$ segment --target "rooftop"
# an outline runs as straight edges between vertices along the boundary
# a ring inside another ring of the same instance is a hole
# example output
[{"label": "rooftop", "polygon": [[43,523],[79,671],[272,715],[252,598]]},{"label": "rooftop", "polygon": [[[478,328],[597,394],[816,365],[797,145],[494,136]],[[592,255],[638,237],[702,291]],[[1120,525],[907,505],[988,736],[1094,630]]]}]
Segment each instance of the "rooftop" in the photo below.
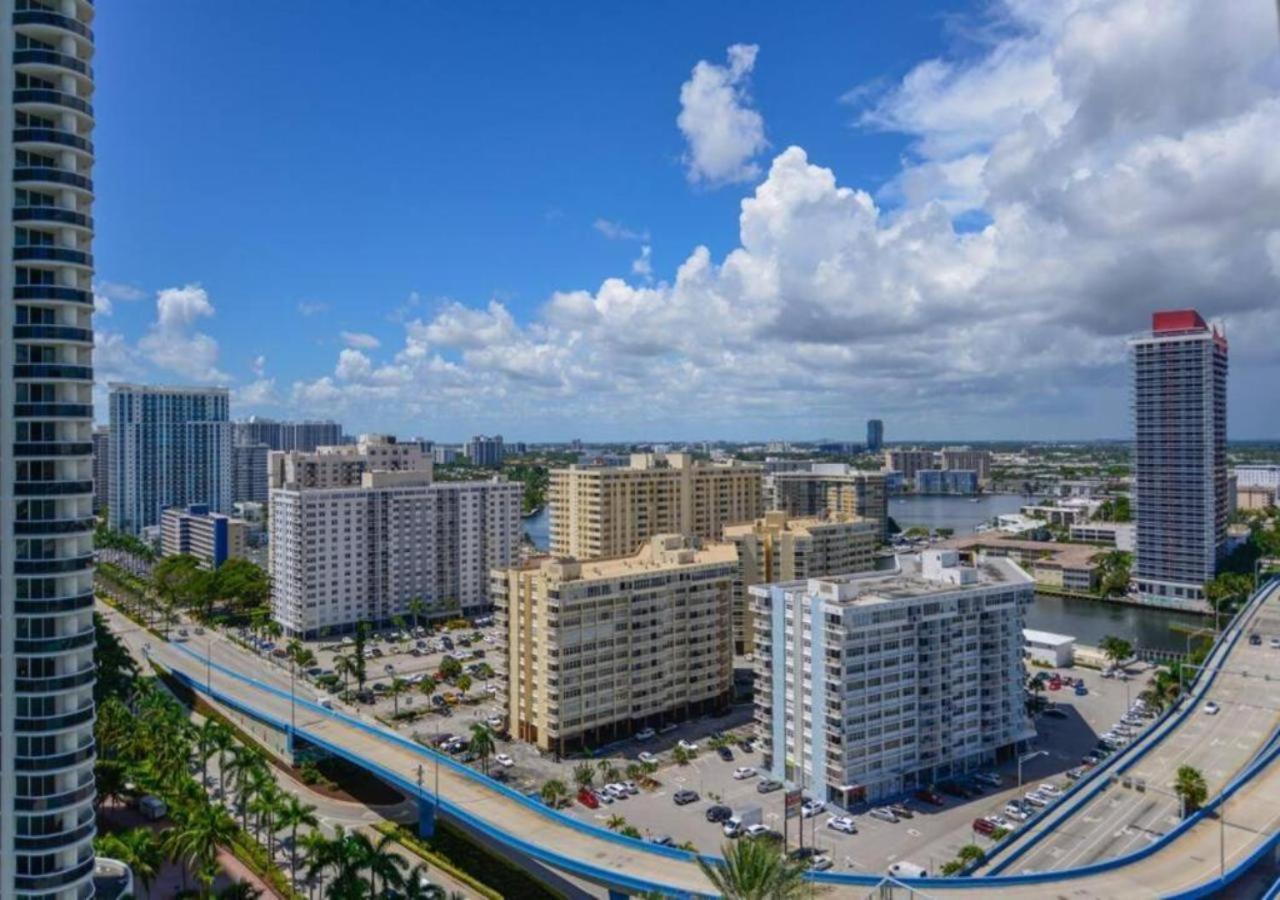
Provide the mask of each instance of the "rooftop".
[{"label": "rooftop", "polygon": [[1093,559],[1100,551],[1098,547],[1092,545],[1046,541],[1019,540],[995,535],[990,531],[983,534],[954,538],[939,545],[961,551],[974,552],[982,550],[991,550],[1033,555],[1039,559],[1046,558],[1068,567],[1084,567],[1090,565]]},{"label": "rooftop", "polygon": [[524,570],[541,570],[554,579],[566,581],[605,580],[648,572],[655,572],[689,566],[724,564],[737,564],[737,548],[731,543],[709,543],[694,548],[682,535],[657,535],[652,538],[633,555],[579,561],[572,557],[533,557],[519,567]]}]

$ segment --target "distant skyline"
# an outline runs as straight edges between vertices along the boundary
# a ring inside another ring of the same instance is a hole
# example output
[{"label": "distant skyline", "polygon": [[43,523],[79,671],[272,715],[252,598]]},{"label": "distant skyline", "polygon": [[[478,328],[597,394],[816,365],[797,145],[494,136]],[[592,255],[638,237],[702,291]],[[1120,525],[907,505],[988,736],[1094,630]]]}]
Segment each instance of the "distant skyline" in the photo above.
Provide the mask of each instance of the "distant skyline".
[{"label": "distant skyline", "polygon": [[337,418],[350,432],[381,431],[453,442],[492,431],[523,441],[715,440],[864,439],[866,418],[883,418],[887,441],[1128,438],[1127,336],[1146,329],[1154,309],[1192,307],[1225,325],[1231,345],[1230,438],[1280,439],[1274,386],[1280,382],[1280,179],[1273,138],[1280,130],[1280,56],[1274,3],[1189,0],[983,0],[788,9],[756,0],[739,3],[396,5],[394,41],[352,41],[349,4],[187,3],[139,0],[97,11],[97,414],[105,417],[107,380],[228,386],[234,417]]}]

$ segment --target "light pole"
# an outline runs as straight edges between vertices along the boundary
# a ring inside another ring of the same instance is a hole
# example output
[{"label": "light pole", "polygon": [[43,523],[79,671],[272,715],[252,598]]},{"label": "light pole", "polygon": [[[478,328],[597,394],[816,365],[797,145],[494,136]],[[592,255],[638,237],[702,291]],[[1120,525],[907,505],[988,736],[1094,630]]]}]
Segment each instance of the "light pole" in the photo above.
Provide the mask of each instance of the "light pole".
[{"label": "light pole", "polygon": [[1020,788],[1023,784],[1023,780],[1022,767],[1024,762],[1029,761],[1041,756],[1047,756],[1050,754],[1045,750],[1036,750],[1018,757],[1017,762],[1017,783]]}]

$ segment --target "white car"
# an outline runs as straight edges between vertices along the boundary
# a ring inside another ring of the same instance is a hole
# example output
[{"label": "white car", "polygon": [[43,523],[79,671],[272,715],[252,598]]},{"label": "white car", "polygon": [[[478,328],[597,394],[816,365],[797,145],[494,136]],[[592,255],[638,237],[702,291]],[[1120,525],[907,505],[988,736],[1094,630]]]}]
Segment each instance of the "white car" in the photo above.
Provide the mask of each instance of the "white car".
[{"label": "white car", "polygon": [[1029,818],[1028,814],[1019,807],[1012,804],[1007,804],[1003,811],[1005,815],[1014,820],[1019,822],[1027,820]]},{"label": "white car", "polygon": [[1280,637],[1272,637],[1269,641],[1270,647],[1275,648],[1280,648]]},{"label": "white car", "polygon": [[515,765],[514,759],[509,754],[503,753],[499,753],[494,758],[495,762],[499,765],[505,768],[509,768]]},{"label": "white car", "polygon": [[898,817],[892,810],[885,807],[878,807],[870,810],[868,814],[872,817],[886,822],[895,823],[899,821]]},{"label": "white car", "polygon": [[1025,795],[1025,801],[1033,806],[1041,808],[1046,807],[1049,802],[1048,798],[1033,790]]},{"label": "white car", "polygon": [[648,751],[644,751],[638,754],[637,758],[640,762],[648,764],[656,764],[658,761],[658,757],[654,754]]},{"label": "white car", "polygon": [[851,816],[843,815],[837,815],[829,818],[826,823],[827,828],[849,834],[855,834],[857,830],[855,822]]},{"label": "white car", "polygon": [[735,768],[733,775],[734,780],[744,780],[754,777],[758,774],[755,768],[747,766]]},{"label": "white car", "polygon": [[820,800],[813,799],[805,801],[802,807],[802,817],[809,818],[816,816],[825,810],[825,802]]},{"label": "white car", "polygon": [[1062,792],[1057,786],[1051,783],[1043,783],[1038,786],[1038,792],[1043,795],[1054,797],[1060,796]]},{"label": "white car", "polygon": [[833,862],[830,856],[822,854],[812,858],[809,864],[809,868],[814,871],[825,871],[833,868]]},{"label": "white car", "polygon": [[628,780],[620,783],[626,790],[629,795],[636,795],[640,792],[634,781]]},{"label": "white car", "polygon": [[634,734],[635,740],[643,742],[650,740],[655,737],[656,733],[654,729],[650,728],[644,728]]},{"label": "white car", "polygon": [[504,722],[504,717],[497,715],[489,715],[485,721],[487,726],[493,729],[500,728]]},{"label": "white car", "polygon": [[1220,709],[1219,705],[1214,701],[1209,701],[1204,705],[1203,710],[1205,714],[1212,715],[1216,715]]},{"label": "white car", "polygon": [[617,783],[612,783],[604,786],[604,791],[616,799],[622,800],[627,798],[629,794],[624,785]]},{"label": "white car", "polygon": [[747,826],[744,833],[747,838],[755,838],[769,834],[769,828],[762,824],[758,823]]},{"label": "white car", "polygon": [[741,835],[744,829],[740,818],[734,816],[724,822],[722,828],[723,833],[726,837],[735,838]]},{"label": "white car", "polygon": [[996,814],[984,816],[984,819],[999,828],[1005,829],[1007,830],[1013,827],[1012,822],[1011,822],[1003,816]]},{"label": "white car", "polygon": [[696,753],[698,750],[698,746],[696,742],[692,742],[685,739],[679,739],[677,746],[690,753]]}]

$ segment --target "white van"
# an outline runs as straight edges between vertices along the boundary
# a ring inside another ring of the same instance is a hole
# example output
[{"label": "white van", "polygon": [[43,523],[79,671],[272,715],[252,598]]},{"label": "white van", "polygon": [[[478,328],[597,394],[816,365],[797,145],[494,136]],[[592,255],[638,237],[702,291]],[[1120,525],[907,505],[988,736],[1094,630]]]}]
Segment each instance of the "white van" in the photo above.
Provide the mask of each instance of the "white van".
[{"label": "white van", "polygon": [[328,695],[319,695],[316,701],[319,706],[326,709],[333,709],[333,703],[332,698]]},{"label": "white van", "polygon": [[887,871],[890,877],[898,879],[924,878],[929,876],[927,870],[923,867],[908,861],[899,861],[890,865]]}]

